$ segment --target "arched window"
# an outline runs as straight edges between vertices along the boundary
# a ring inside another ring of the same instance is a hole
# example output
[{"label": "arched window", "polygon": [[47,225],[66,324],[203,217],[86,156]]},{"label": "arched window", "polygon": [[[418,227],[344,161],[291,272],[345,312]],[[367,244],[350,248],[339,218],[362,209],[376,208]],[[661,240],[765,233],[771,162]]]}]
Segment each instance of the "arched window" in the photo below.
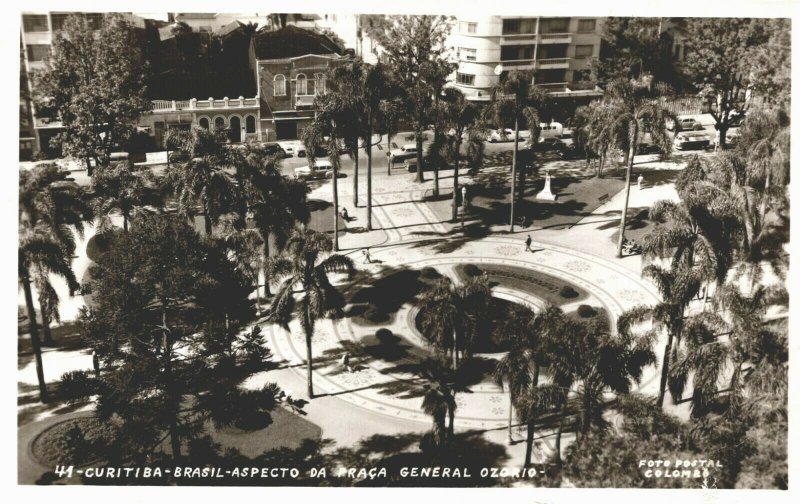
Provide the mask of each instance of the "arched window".
[{"label": "arched window", "polygon": [[286,96],[286,79],[284,75],[279,74],[274,77],[274,96]]},{"label": "arched window", "polygon": [[217,117],[214,121],[215,128],[220,129],[224,129],[225,127],[225,122],[224,118],[220,116],[221,117]]},{"label": "arched window", "polygon": [[307,95],[307,77],[303,74],[298,74],[296,78],[296,95]]},{"label": "arched window", "polygon": [[204,129],[208,130],[210,125],[209,123],[209,119],[204,117],[199,119],[199,126]]},{"label": "arched window", "polygon": [[250,134],[255,133],[256,133],[256,119],[253,115],[248,115],[246,118],[246,133]]}]

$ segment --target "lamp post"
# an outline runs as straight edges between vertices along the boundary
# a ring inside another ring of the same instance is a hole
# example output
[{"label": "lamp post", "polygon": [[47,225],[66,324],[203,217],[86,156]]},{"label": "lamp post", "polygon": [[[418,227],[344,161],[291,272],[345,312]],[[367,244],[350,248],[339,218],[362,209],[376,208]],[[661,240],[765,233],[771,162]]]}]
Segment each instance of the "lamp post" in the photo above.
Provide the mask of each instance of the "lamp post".
[{"label": "lamp post", "polygon": [[467,201],[467,187],[462,185],[461,191],[462,199],[462,203],[461,222],[462,232],[465,228],[465,216]]}]

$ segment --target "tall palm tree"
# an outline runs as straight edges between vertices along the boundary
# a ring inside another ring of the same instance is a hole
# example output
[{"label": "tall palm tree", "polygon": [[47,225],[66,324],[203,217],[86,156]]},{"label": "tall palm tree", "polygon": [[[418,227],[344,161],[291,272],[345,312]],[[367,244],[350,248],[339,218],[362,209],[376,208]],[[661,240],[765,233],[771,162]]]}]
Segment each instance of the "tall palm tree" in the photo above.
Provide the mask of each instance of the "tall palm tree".
[{"label": "tall palm tree", "polygon": [[440,359],[428,358],[420,364],[421,376],[424,380],[422,388],[422,411],[431,416],[433,421],[432,438],[434,450],[440,454],[447,444],[449,430],[446,424],[446,419],[449,413],[455,411],[457,404],[455,400],[451,375],[451,370]]},{"label": "tall palm tree", "polygon": [[642,247],[645,257],[672,257],[672,268],[677,268],[680,264],[699,269],[704,279],[709,281],[724,282],[733,261],[733,234],[737,227],[735,203],[728,193],[710,183],[701,181],[692,183],[682,189],[679,202],[668,200],[660,200],[654,203],[649,212],[649,216],[653,221],[667,224],[662,226],[656,226],[651,233],[646,236]]},{"label": "tall palm tree", "polygon": [[[524,193],[524,170],[519,169],[519,130],[526,127],[530,130],[530,141],[532,146],[538,142],[539,132],[540,116],[544,116],[547,103],[547,94],[533,84],[534,76],[533,71],[512,71],[508,76],[493,92],[493,100],[486,112],[488,117],[492,118],[496,127],[502,128],[509,124],[513,124],[514,130],[514,147],[512,161],[510,204],[510,232],[514,231],[515,207],[515,200],[522,200]],[[519,193],[517,194],[517,177],[519,177]]]},{"label": "tall palm tree", "polygon": [[698,292],[702,279],[697,270],[681,264],[675,269],[668,270],[653,264],[644,267],[642,274],[655,284],[660,293],[662,301],[654,306],[639,305],[625,312],[618,320],[618,332],[626,338],[632,338],[632,330],[635,325],[649,320],[652,324],[652,329],[647,333],[654,341],[662,331],[666,331],[667,339],[663,354],[659,394],[657,401],[659,408],[663,405],[670,368],[670,361],[680,341],[685,321],[684,315],[690,301]]},{"label": "tall palm tree", "polygon": [[32,348],[35,356],[40,399],[42,403],[46,403],[48,399],[46,384],[44,377],[41,350],[31,285],[33,281],[33,271],[38,270],[43,274],[61,276],[66,280],[71,291],[77,290],[79,285],[62,246],[47,225],[41,222],[33,226],[29,226],[24,220],[19,227],[18,266],[18,279],[22,286],[24,291],[29,322],[29,330]]},{"label": "tall palm tree", "polygon": [[[309,399],[314,397],[312,377],[313,366],[312,357],[312,338],[317,320],[325,316],[339,315],[345,304],[344,296],[331,284],[328,277],[328,273],[343,273],[351,277],[355,271],[352,260],[348,257],[330,253],[333,249],[331,240],[324,234],[309,230],[298,229],[291,236],[286,246],[284,257],[272,260],[270,267],[270,278],[280,279],[280,285],[271,304],[269,317],[273,321],[281,324],[289,331],[288,325],[293,316],[297,315],[305,335],[307,355],[307,382]],[[295,297],[295,288],[301,288],[303,294],[298,302]]]},{"label": "tall palm tree", "polygon": [[467,279],[463,284],[455,285],[449,277],[444,277],[437,282],[421,296],[419,303],[423,308],[422,317],[422,330],[437,349],[444,354],[450,354],[452,361],[452,369],[458,369],[460,356],[469,357],[474,340],[478,336],[479,328],[487,321],[491,297],[491,290],[486,276]]},{"label": "tall palm tree", "polygon": [[588,321],[565,320],[560,337],[561,351],[570,354],[567,366],[554,367],[552,371],[554,384],[566,389],[576,385],[580,413],[578,417],[578,426],[581,434],[587,434],[593,426],[603,427],[604,394],[609,391],[618,394],[627,394],[633,385],[641,380],[643,369],[656,362],[656,356],[652,349],[653,341],[651,335],[637,337],[624,330],[613,335],[605,320],[597,319]]},{"label": "tall palm tree", "polygon": [[[248,144],[243,150],[241,158],[237,164],[237,171],[243,187],[242,194],[245,209],[243,217],[251,219],[255,227],[260,232],[263,251],[263,265],[272,254],[270,243],[275,245],[277,254],[281,252],[292,232],[298,224],[306,224],[310,217],[306,201],[309,188],[303,181],[283,176],[280,171],[280,159],[275,156],[267,154],[262,148]],[[265,294],[269,296],[269,282],[264,282]]]},{"label": "tall palm tree", "polygon": [[532,376],[528,356],[523,352],[512,349],[498,361],[493,373],[495,383],[502,388],[507,385],[509,400],[508,437],[509,443],[513,442],[512,423],[514,409],[513,405],[517,401],[524,391],[531,387]]},{"label": "tall palm tree", "polygon": [[177,199],[180,213],[188,218],[195,216],[197,206],[201,207],[204,218],[206,236],[212,234],[212,225],[236,203],[238,188],[227,170],[232,168],[231,160],[226,148],[222,145],[219,132],[209,132],[202,129],[194,129],[190,146],[190,159],[186,162],[170,166],[166,174],[165,183]]},{"label": "tall palm tree", "polygon": [[[83,190],[75,184],[66,180],[67,174],[54,165],[42,165],[30,170],[20,171],[19,200],[19,222],[28,229],[38,228],[40,233],[50,232],[52,241],[59,243],[66,261],[74,255],[76,246],[74,232],[82,238],[85,223],[93,220],[94,214]],[[47,269],[37,268],[32,277],[37,288],[43,327],[44,345],[53,344],[49,324],[51,320],[59,320],[58,311],[59,299],[50,282],[50,277]]]},{"label": "tall palm tree", "polygon": [[464,134],[471,129],[476,128],[479,117],[479,112],[476,106],[466,99],[463,93],[455,88],[449,88],[444,91],[442,99],[443,106],[440,112],[439,117],[445,128],[449,129],[448,135],[450,156],[454,163],[452,221],[456,222],[458,211],[457,206],[459,187],[459,174],[460,150]]},{"label": "tall palm tree", "polygon": [[314,121],[303,130],[302,136],[310,163],[315,163],[316,149],[322,146],[327,152],[332,165],[332,182],[334,214],[334,227],[333,250],[338,252],[339,248],[338,234],[339,236],[338,183],[340,164],[339,146],[343,141],[354,138],[353,127],[357,120],[357,110],[350,99],[337,92],[328,92],[315,98],[315,106],[317,111]]},{"label": "tall palm tree", "polygon": [[238,229],[227,221],[221,237],[236,268],[254,286],[256,294],[256,306],[257,314],[261,316],[261,299],[259,285],[259,276],[264,271],[266,258],[263,254],[264,247],[262,238],[256,229]]},{"label": "tall palm tree", "polygon": [[95,171],[92,181],[91,189],[96,213],[101,220],[98,226],[102,229],[108,227],[108,216],[111,212],[119,210],[123,218],[123,230],[127,233],[129,221],[136,211],[146,206],[159,207],[163,201],[155,186],[156,182],[150,170],[135,171],[131,162],[125,162],[101,168]]},{"label": "tall palm tree", "polygon": [[611,126],[617,146],[627,150],[626,160],[627,164],[626,174],[625,198],[621,218],[617,257],[622,257],[622,252],[629,200],[632,168],[641,135],[649,133],[652,143],[660,148],[665,155],[670,153],[672,145],[666,129],[666,120],[674,117],[660,98],[669,93],[668,89],[661,85],[657,85],[653,88],[634,81],[619,79],[609,85],[604,102],[614,120]]}]

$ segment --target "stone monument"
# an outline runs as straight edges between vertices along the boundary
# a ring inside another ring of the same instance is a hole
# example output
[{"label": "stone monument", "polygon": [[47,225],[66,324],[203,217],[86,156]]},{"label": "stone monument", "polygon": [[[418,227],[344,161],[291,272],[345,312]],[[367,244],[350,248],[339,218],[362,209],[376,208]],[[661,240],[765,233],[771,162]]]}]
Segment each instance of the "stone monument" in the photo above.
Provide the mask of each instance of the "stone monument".
[{"label": "stone monument", "polygon": [[545,183],[542,191],[536,194],[536,199],[551,201],[556,201],[557,197],[551,190],[551,178],[548,170],[546,170],[545,175]]}]

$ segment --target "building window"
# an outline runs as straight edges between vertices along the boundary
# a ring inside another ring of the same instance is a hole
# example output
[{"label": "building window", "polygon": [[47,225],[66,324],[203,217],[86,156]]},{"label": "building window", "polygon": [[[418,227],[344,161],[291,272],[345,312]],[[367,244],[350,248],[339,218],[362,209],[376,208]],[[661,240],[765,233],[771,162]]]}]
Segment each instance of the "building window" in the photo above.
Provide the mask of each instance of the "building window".
[{"label": "building window", "polygon": [[23,15],[23,28],[25,32],[48,32],[49,30],[47,15]]},{"label": "building window", "polygon": [[274,96],[286,96],[286,80],[284,75],[279,74],[274,77]]},{"label": "building window", "polygon": [[214,121],[214,124],[216,129],[225,129],[225,122],[224,118],[220,116],[221,117],[217,117]]},{"label": "building window", "polygon": [[476,55],[477,51],[473,48],[468,48],[458,47],[458,59],[468,61],[476,61]]},{"label": "building window", "polygon": [[466,74],[458,72],[457,75],[457,80],[458,84],[469,85],[471,86],[474,85],[475,79],[475,75],[470,74]]},{"label": "building window", "polygon": [[596,27],[596,20],[592,19],[582,19],[584,20],[579,20],[578,25],[578,32],[594,32]]},{"label": "building window", "polygon": [[503,19],[503,35],[532,34],[536,32],[536,26],[537,22],[536,18],[518,18],[514,19]]},{"label": "building window", "polygon": [[308,79],[306,80],[307,84],[306,94],[311,95],[315,95],[316,93],[316,80],[314,79]]},{"label": "building window", "polygon": [[253,115],[248,115],[246,118],[246,133],[251,134],[256,133],[256,119]]},{"label": "building window", "polygon": [[587,69],[582,70],[573,70],[573,82],[585,82],[591,80],[591,71]]},{"label": "building window", "polygon": [[542,20],[540,33],[544,34],[567,33],[568,29],[569,18],[550,18]]},{"label": "building window", "polygon": [[199,126],[204,129],[208,130],[209,128],[209,122],[208,118],[203,117],[199,119]]},{"label": "building window", "polygon": [[594,49],[594,45],[575,45],[575,58],[587,58],[593,56]]},{"label": "building window", "polygon": [[303,74],[299,74],[296,78],[296,95],[307,95],[307,77]]},{"label": "building window", "polygon": [[471,22],[463,22],[463,21],[459,23],[459,31],[462,33],[475,34],[477,31],[477,23]]},{"label": "building window", "polygon": [[70,14],[61,13],[61,14],[50,14],[52,30],[55,32],[63,30],[64,25],[66,21]]},{"label": "building window", "polygon": [[501,61],[528,60],[532,60],[534,56],[534,50],[535,46],[531,45],[508,45],[506,46],[501,46],[501,52],[500,57]]},{"label": "building window", "polygon": [[46,44],[36,44],[34,45],[27,45],[27,53],[29,62],[38,62],[46,60],[49,54],[50,46]]}]

